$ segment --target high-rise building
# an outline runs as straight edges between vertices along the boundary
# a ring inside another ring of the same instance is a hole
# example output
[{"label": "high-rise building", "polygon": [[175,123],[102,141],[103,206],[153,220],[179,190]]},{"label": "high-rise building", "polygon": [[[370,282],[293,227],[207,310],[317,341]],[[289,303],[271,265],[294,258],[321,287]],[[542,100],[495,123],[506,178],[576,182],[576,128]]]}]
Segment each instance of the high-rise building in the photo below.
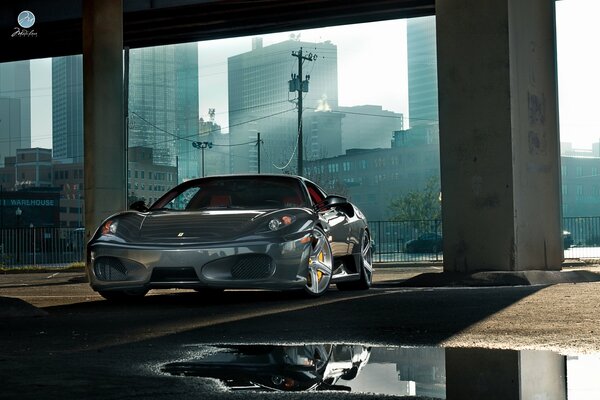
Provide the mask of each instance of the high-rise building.
[{"label": "high-rise building", "polygon": [[69,163],[83,162],[83,76],[82,55],[52,58],[52,143],[53,159]]},{"label": "high-rise building", "polygon": [[182,181],[200,176],[198,150],[192,147],[192,142],[198,139],[199,126],[198,97],[198,49],[196,43],[182,44],[135,49],[130,50],[129,107],[129,147],[141,146],[153,148],[154,164],[172,166],[178,165],[179,180]]},{"label": "high-rise building", "polygon": [[380,105],[360,105],[362,106],[342,107],[338,109],[345,114],[342,124],[342,147],[343,151],[354,148],[390,148],[390,138],[393,132],[403,130],[404,124],[403,114],[385,110]]},{"label": "high-rise building", "polygon": [[[290,40],[263,47],[261,39],[254,39],[251,51],[228,58],[228,85],[230,138],[231,142],[230,163],[232,172],[258,172],[258,146],[256,146],[257,134],[261,133],[261,172],[296,172],[297,161],[298,117],[297,109],[295,105],[297,92],[290,91],[290,82],[292,74],[298,74],[298,59],[292,56],[292,52],[299,52],[302,47],[303,55],[316,54],[317,58],[312,61],[303,61],[302,79],[310,76],[308,90],[303,97],[303,110],[315,110],[326,101],[331,110],[337,110],[338,100],[337,71],[337,46],[328,41],[321,43],[310,43]],[[305,154],[315,144],[308,141],[303,147]],[[335,154],[340,150],[336,150],[331,153]]]},{"label": "high-rise building", "polygon": [[0,156],[3,160],[7,157],[14,156],[17,149],[22,148],[21,123],[21,100],[14,98],[4,98],[0,97]]},{"label": "high-rise building", "polygon": [[18,148],[29,148],[31,145],[31,108],[30,61],[17,61],[19,62],[0,63],[0,163],[3,162],[5,157],[14,156]]},{"label": "high-rise building", "polygon": [[430,16],[418,18],[407,19],[407,52],[408,74],[409,118],[410,126],[439,123],[438,109],[437,67],[435,17]]}]

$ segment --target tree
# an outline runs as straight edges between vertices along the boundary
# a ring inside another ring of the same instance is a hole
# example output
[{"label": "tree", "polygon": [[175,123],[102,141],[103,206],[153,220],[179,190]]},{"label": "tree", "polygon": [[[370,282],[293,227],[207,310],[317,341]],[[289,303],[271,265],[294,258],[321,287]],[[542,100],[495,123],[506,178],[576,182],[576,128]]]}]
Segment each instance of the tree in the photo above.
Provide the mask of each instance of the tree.
[{"label": "tree", "polygon": [[420,190],[411,191],[404,195],[392,201],[389,207],[392,213],[391,220],[396,221],[423,220],[441,220],[441,214],[440,185],[438,176],[432,176],[426,182],[424,189]]}]

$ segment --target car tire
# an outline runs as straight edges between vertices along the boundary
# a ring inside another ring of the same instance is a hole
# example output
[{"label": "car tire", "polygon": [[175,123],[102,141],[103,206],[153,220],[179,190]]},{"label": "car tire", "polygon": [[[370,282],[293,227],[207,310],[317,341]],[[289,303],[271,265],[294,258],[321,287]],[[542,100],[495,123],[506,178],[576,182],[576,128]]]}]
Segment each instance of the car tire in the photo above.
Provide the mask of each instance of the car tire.
[{"label": "car tire", "polygon": [[112,301],[119,302],[140,300],[148,293],[149,289],[132,289],[128,290],[121,290],[99,291],[98,293],[107,300]]},{"label": "car tire", "polygon": [[373,262],[371,242],[369,233],[365,230],[362,235],[360,251],[359,273],[360,277],[358,281],[340,282],[336,284],[338,290],[366,290],[370,288],[372,284],[373,270]]},{"label": "car tire", "polygon": [[307,275],[307,283],[304,289],[304,293],[309,297],[317,297],[321,296],[328,290],[331,280],[333,268],[333,258],[331,246],[324,231],[319,227],[315,227],[313,231],[310,253],[308,258]]}]

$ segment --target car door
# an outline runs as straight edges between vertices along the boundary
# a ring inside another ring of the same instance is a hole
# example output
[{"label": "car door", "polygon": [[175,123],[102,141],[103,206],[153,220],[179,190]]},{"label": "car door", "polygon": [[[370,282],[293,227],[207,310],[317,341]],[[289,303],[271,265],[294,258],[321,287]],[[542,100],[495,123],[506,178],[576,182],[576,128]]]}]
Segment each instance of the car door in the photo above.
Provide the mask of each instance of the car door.
[{"label": "car door", "polygon": [[[336,257],[342,256],[348,254],[349,248],[349,242],[348,238],[349,234],[349,217],[341,208],[333,206],[318,213],[329,224],[330,228],[328,233],[331,238],[330,243],[332,248],[333,256]],[[306,186],[313,206],[323,200],[326,196],[325,192],[311,182],[305,181]]]}]

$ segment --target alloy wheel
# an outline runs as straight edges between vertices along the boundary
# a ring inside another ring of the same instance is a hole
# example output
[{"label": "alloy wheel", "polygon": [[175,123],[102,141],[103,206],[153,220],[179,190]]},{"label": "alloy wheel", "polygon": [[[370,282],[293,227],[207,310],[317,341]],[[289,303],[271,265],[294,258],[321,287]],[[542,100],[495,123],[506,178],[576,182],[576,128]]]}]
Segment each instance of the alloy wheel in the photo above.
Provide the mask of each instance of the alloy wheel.
[{"label": "alloy wheel", "polygon": [[313,232],[313,238],[312,245],[308,261],[308,269],[307,284],[305,288],[306,292],[312,296],[320,296],[328,289],[331,279],[333,263],[333,258],[331,248],[324,232],[320,228],[316,228]]}]

